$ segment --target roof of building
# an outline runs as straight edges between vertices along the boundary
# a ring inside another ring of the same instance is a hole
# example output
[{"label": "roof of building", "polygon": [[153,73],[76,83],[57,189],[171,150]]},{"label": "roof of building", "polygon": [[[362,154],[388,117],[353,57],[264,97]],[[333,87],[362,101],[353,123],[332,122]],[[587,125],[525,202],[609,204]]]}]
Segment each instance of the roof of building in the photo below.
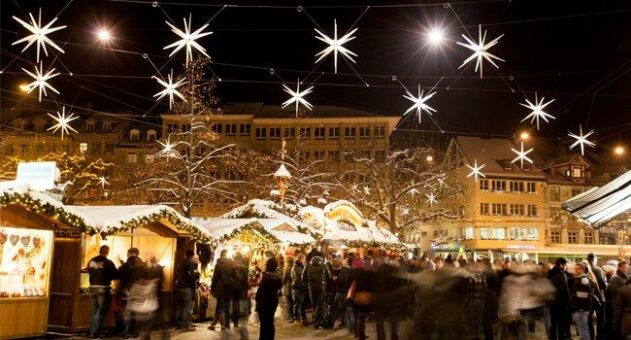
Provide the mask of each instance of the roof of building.
[{"label": "roof of building", "polygon": [[[306,110],[303,115],[307,118],[338,118],[361,117],[371,117],[386,116],[365,111],[347,107],[335,106],[314,106],[313,111]],[[281,106],[269,106],[265,105],[258,113],[255,118],[294,118],[296,114],[295,107],[291,106],[282,109]]]},{"label": "roof of building", "polygon": [[541,163],[531,154],[527,155],[535,162],[531,170],[524,170],[516,163],[512,165],[511,170],[504,169],[502,162],[506,161],[511,162],[517,155],[510,149],[514,148],[518,150],[518,146],[514,145],[509,139],[491,139],[475,137],[461,136],[457,136],[455,141],[469,163],[472,164],[477,160],[478,165],[486,165],[482,171],[485,174],[490,174],[511,177],[525,177],[530,178],[545,179],[545,174],[536,165]]}]

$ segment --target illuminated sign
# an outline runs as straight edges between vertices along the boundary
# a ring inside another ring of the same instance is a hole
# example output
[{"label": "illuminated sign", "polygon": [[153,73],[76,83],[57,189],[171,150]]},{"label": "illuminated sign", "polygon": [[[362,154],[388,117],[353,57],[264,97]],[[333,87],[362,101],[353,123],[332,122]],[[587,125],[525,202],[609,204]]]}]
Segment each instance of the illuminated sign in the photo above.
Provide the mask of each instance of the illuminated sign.
[{"label": "illuminated sign", "polygon": [[32,190],[50,190],[55,188],[55,184],[59,179],[60,174],[55,162],[18,162],[16,181],[27,183]]}]

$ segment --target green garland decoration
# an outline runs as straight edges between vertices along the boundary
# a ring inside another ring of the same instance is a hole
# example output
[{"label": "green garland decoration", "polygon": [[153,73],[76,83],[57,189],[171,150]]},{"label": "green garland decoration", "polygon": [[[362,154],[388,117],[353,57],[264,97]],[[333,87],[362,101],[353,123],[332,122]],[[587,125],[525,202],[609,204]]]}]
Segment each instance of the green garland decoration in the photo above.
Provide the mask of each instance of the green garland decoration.
[{"label": "green garland decoration", "polygon": [[[251,221],[235,229],[231,232],[221,237],[213,243],[217,245],[223,242],[226,242],[236,237],[241,233],[245,231],[249,231],[260,237],[270,244],[275,244],[282,243],[282,240],[281,240],[272,234],[262,226],[260,222],[256,221]],[[296,247],[306,245],[301,243],[289,243],[289,246]]]}]

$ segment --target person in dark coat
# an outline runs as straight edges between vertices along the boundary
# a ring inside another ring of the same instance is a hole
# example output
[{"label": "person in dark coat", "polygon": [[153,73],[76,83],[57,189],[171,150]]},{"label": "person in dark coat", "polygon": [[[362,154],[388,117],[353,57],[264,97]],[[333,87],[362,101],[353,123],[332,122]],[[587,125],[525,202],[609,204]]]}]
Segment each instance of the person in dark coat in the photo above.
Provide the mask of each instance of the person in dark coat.
[{"label": "person in dark coat", "polygon": [[236,275],[233,261],[227,257],[227,249],[222,250],[215,266],[211,283],[211,294],[217,299],[215,315],[209,329],[214,330],[217,323],[220,324],[222,331],[229,328],[229,324],[227,321],[227,316],[229,312],[229,306],[233,295],[233,291],[236,284]]},{"label": "person in dark coat", "polygon": [[609,280],[608,286],[606,292],[606,299],[605,318],[606,324],[605,328],[609,331],[607,338],[612,340],[620,336],[613,325],[613,306],[619,291],[623,287],[629,282],[628,278],[626,274],[628,266],[627,261],[619,261],[616,272]]},{"label": "person in dark coat", "polygon": [[592,322],[591,314],[593,310],[594,290],[595,285],[586,274],[588,270],[587,265],[582,263],[575,263],[575,272],[576,274],[570,291],[572,316],[580,335],[581,340],[591,340],[590,328],[589,326]]},{"label": "person in dark coat", "polygon": [[305,285],[302,280],[302,276],[304,269],[305,254],[300,253],[296,257],[290,273],[291,283],[291,292],[293,304],[293,315],[295,319],[295,323],[299,325],[304,325],[307,323],[304,303],[305,293]]},{"label": "person in dark coat", "polygon": [[89,274],[89,281],[90,285],[89,290],[93,306],[90,333],[91,338],[98,338],[101,330],[102,325],[111,303],[111,285],[112,281],[118,279],[118,273],[113,262],[107,258],[110,248],[106,245],[102,245],[99,250],[99,255],[91,259],[86,270]]},{"label": "person in dark coat", "polygon": [[283,283],[283,295],[286,300],[286,318],[290,323],[294,323],[300,317],[294,316],[293,309],[293,301],[291,291],[291,285],[292,281],[291,276],[292,268],[293,270],[294,261],[293,257],[288,257],[285,262],[285,266],[283,269],[282,281]]},{"label": "person in dark coat", "polygon": [[566,271],[567,265],[567,261],[563,258],[557,258],[555,265],[548,273],[548,278],[556,289],[555,300],[550,305],[551,325],[549,335],[550,340],[560,340],[565,339],[565,333],[570,321],[567,318],[569,313],[568,308],[570,301],[570,293],[568,283],[568,276]]},{"label": "person in dark coat", "polygon": [[260,333],[259,340],[273,340],[275,336],[274,315],[279,303],[279,292],[282,288],[282,281],[276,271],[278,266],[276,259],[271,258],[266,261],[266,267],[261,279],[255,298],[257,311],[260,323]]},{"label": "person in dark coat", "polygon": [[596,339],[603,340],[605,333],[605,313],[606,297],[605,293],[607,288],[607,281],[603,270],[597,264],[597,257],[593,253],[589,253],[587,256],[588,265],[596,280],[597,284],[594,291],[596,302],[593,306],[597,318],[595,330],[594,330],[596,335]]},{"label": "person in dark coat", "polygon": [[125,323],[123,316],[124,312],[124,307],[126,303],[128,291],[130,286],[131,274],[132,273],[134,264],[139,256],[139,249],[134,247],[128,249],[127,259],[118,269],[118,274],[119,282],[115,293],[116,304],[118,307],[115,313],[116,330],[120,333],[127,332],[127,335],[135,335],[130,333],[130,332],[134,333],[133,326],[133,322],[129,322]]},{"label": "person in dark coat", "polygon": [[309,264],[305,268],[302,275],[302,280],[308,289],[310,299],[314,309],[313,324],[316,329],[320,327],[323,320],[324,314],[323,308],[326,301],[326,288],[331,276],[327,265],[323,262],[323,258],[319,256],[314,256]]},{"label": "person in dark coat", "polygon": [[175,284],[177,295],[176,324],[177,322],[179,327],[191,332],[195,329],[191,323],[193,308],[193,303],[195,299],[196,286],[200,276],[197,264],[193,261],[194,253],[192,250],[187,250],[186,253],[185,258],[181,260],[176,268],[176,280]]},{"label": "person in dark coat", "polygon": [[249,314],[250,311],[242,310],[241,302],[247,300],[248,280],[248,263],[245,257],[241,254],[237,253],[233,262],[234,266],[235,279],[235,283],[232,294],[232,313],[231,317],[234,327],[239,327],[239,320],[243,314]]}]

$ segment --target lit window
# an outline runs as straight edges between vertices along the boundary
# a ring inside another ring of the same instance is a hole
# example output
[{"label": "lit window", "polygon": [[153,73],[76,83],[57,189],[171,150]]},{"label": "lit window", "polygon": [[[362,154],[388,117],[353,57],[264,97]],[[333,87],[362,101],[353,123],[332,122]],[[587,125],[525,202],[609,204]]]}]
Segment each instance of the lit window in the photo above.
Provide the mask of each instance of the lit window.
[{"label": "lit window", "polygon": [[86,152],[88,148],[88,144],[86,143],[80,143],[79,146],[79,150],[81,153],[85,153]]},{"label": "lit window", "polygon": [[572,177],[577,178],[581,178],[582,176],[582,169],[580,168],[575,167],[573,168],[572,169]]},{"label": "lit window", "polygon": [[474,232],[473,227],[466,227],[464,231],[464,239],[466,240],[470,240],[474,239]]},{"label": "lit window", "polygon": [[480,214],[483,215],[489,215],[489,203],[481,203],[480,206]]},{"label": "lit window", "polygon": [[492,183],[492,191],[496,191],[501,192],[506,190],[506,182],[502,180],[492,180],[491,185]]},{"label": "lit window", "polygon": [[499,227],[494,227],[492,233],[492,239],[498,240],[502,240],[506,239],[506,232],[505,228]]},{"label": "lit window", "polygon": [[513,240],[525,240],[526,238],[526,232],[525,228],[513,227],[511,228],[510,229],[510,238]]},{"label": "lit window", "polygon": [[483,191],[488,191],[489,189],[489,181],[487,180],[480,180],[480,190]]},{"label": "lit window", "polygon": [[527,182],[527,192],[530,193],[536,193],[536,183],[534,182]]},{"label": "lit window", "polygon": [[479,230],[480,235],[480,239],[485,240],[487,240],[491,238],[491,229],[488,227],[480,227]]},{"label": "lit window", "polygon": [[138,157],[137,153],[133,152],[129,152],[128,154],[127,152],[127,163],[130,164],[135,164],[137,163],[137,159]]},{"label": "lit window", "polygon": [[538,229],[536,228],[527,228],[527,239],[531,241],[535,241],[538,240]]},{"label": "lit window", "polygon": [[152,154],[145,154],[145,163],[153,163],[155,158],[156,157]]}]

